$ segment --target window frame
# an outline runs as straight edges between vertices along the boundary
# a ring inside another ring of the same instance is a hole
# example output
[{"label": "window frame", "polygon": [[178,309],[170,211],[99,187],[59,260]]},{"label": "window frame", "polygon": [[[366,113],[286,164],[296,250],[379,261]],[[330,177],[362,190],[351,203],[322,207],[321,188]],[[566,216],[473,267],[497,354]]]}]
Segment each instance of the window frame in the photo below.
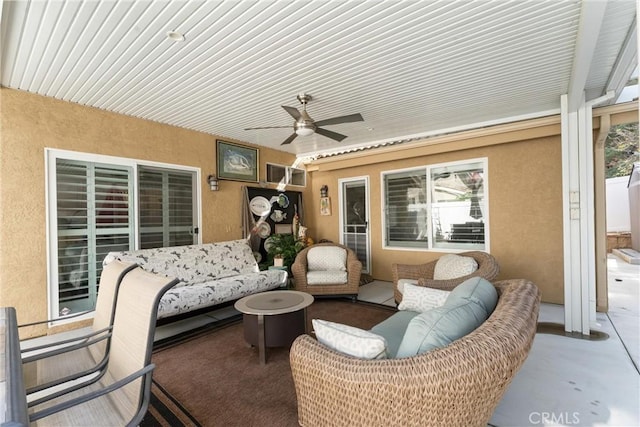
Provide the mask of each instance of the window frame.
[{"label": "window frame", "polygon": [[[474,250],[490,252],[489,185],[489,161],[487,157],[481,157],[441,163],[417,166],[399,169],[380,171],[381,223],[381,231],[382,249],[387,250],[421,252],[457,253]],[[431,177],[432,169],[449,167],[454,169],[464,165],[480,163],[483,169],[483,200],[484,208],[483,212],[484,234],[484,244],[472,243],[457,243],[449,247],[435,247],[433,239],[433,210],[432,189],[433,183]],[[408,174],[412,172],[417,172],[425,175],[426,181],[427,231],[428,238],[426,247],[390,245],[387,236],[387,192],[386,178],[390,175]]]},{"label": "window frame", "polygon": [[[269,162],[266,162],[265,167],[265,181],[270,184],[274,184],[291,186],[296,187],[305,188],[307,183],[307,178],[306,169]],[[277,181],[270,179],[270,172],[275,169],[281,169],[283,173],[283,178]],[[297,174],[302,174],[303,179],[303,184],[293,184],[293,177],[294,173]]]},{"label": "window frame", "polygon": [[[152,168],[175,170],[194,173],[195,187],[195,206],[198,228],[202,223],[202,189],[200,185],[202,173],[200,168],[196,167],[128,158],[52,148],[47,147],[44,151],[45,175],[46,252],[47,262],[47,302],[48,318],[56,321],[51,325],[57,325],[94,317],[92,312],[72,319],[66,319],[60,316],[57,309],[59,292],[57,255],[59,249],[57,231],[57,190],[56,163],[58,159],[81,162],[127,167],[132,169],[132,192],[131,196],[133,209],[133,249],[139,248],[140,221],[138,216],[140,211],[138,173],[141,166]],[[202,244],[202,232],[197,235],[197,242]]]}]

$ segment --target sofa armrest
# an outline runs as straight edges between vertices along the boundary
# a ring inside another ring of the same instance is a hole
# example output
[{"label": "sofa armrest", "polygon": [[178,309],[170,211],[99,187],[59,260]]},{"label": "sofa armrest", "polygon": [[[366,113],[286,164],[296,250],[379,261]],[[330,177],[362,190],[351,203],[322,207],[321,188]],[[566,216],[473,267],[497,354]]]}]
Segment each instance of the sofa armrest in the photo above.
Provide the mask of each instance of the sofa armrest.
[{"label": "sofa armrest", "polygon": [[396,263],[392,264],[393,285],[394,291],[394,300],[399,303],[402,299],[402,295],[398,288],[398,283],[399,279],[407,279],[418,280],[422,278],[432,278],[436,260],[428,263],[414,265],[400,264]]}]

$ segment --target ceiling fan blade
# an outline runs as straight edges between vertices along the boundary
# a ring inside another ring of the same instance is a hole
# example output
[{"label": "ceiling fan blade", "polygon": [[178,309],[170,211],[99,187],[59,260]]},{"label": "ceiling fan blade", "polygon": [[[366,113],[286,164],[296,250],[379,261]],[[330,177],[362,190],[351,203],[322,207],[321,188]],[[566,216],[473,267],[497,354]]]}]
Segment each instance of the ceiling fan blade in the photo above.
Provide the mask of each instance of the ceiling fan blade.
[{"label": "ceiling fan blade", "polygon": [[281,145],[284,145],[289,144],[298,136],[295,132],[287,138]]},{"label": "ceiling fan blade", "polygon": [[291,128],[290,124],[289,126],[272,126],[260,127],[244,128],[244,130],[255,130],[266,129],[285,128]]},{"label": "ceiling fan blade", "polygon": [[335,140],[339,142],[347,138],[347,136],[335,132],[320,128],[317,128],[315,132],[319,134]]},{"label": "ceiling fan blade", "polygon": [[282,106],[283,110],[284,109],[297,121],[299,120],[301,116],[299,111],[295,108],[294,107]]},{"label": "ceiling fan blade", "polygon": [[341,116],[315,122],[316,126],[322,126],[338,124],[356,122],[360,121],[364,121],[364,120],[361,114],[358,113],[356,114]]}]

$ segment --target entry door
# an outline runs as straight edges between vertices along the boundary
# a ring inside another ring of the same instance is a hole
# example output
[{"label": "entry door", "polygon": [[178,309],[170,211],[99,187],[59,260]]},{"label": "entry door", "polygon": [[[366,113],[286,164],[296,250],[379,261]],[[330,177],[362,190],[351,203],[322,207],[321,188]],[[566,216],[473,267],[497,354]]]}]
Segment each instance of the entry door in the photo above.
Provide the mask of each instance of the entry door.
[{"label": "entry door", "polygon": [[350,248],[356,253],[363,266],[362,273],[370,273],[370,247],[369,224],[369,176],[364,176],[339,180],[341,243]]}]

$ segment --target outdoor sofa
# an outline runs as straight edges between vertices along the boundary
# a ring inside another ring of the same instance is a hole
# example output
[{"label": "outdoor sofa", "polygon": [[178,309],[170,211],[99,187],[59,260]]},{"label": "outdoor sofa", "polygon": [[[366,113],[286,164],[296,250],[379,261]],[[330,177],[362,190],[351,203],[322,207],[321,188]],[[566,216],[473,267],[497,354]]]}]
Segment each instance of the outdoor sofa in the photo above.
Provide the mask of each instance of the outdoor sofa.
[{"label": "outdoor sofa", "polygon": [[[308,335],[299,336],[292,345],[290,353],[291,366],[297,397],[299,422],[301,426],[344,426],[348,425],[385,426],[395,425],[410,426],[486,426],[508,386],[528,355],[536,330],[540,297],[539,289],[532,282],[522,279],[494,282],[497,293],[497,304],[487,319],[471,332],[443,346],[408,357],[366,359],[345,354],[331,348]],[[370,330],[381,334],[381,329],[401,335],[414,315],[400,311]]]},{"label": "outdoor sofa", "polygon": [[108,253],[103,262],[104,266],[116,259],[126,262],[138,264],[142,269],[155,273],[179,279],[179,283],[167,291],[160,300],[158,311],[158,319],[166,319],[202,311],[204,309],[231,302],[248,295],[273,289],[287,285],[288,272],[280,270],[272,270],[260,271],[250,246],[246,240],[229,241],[205,244],[147,249]]}]

